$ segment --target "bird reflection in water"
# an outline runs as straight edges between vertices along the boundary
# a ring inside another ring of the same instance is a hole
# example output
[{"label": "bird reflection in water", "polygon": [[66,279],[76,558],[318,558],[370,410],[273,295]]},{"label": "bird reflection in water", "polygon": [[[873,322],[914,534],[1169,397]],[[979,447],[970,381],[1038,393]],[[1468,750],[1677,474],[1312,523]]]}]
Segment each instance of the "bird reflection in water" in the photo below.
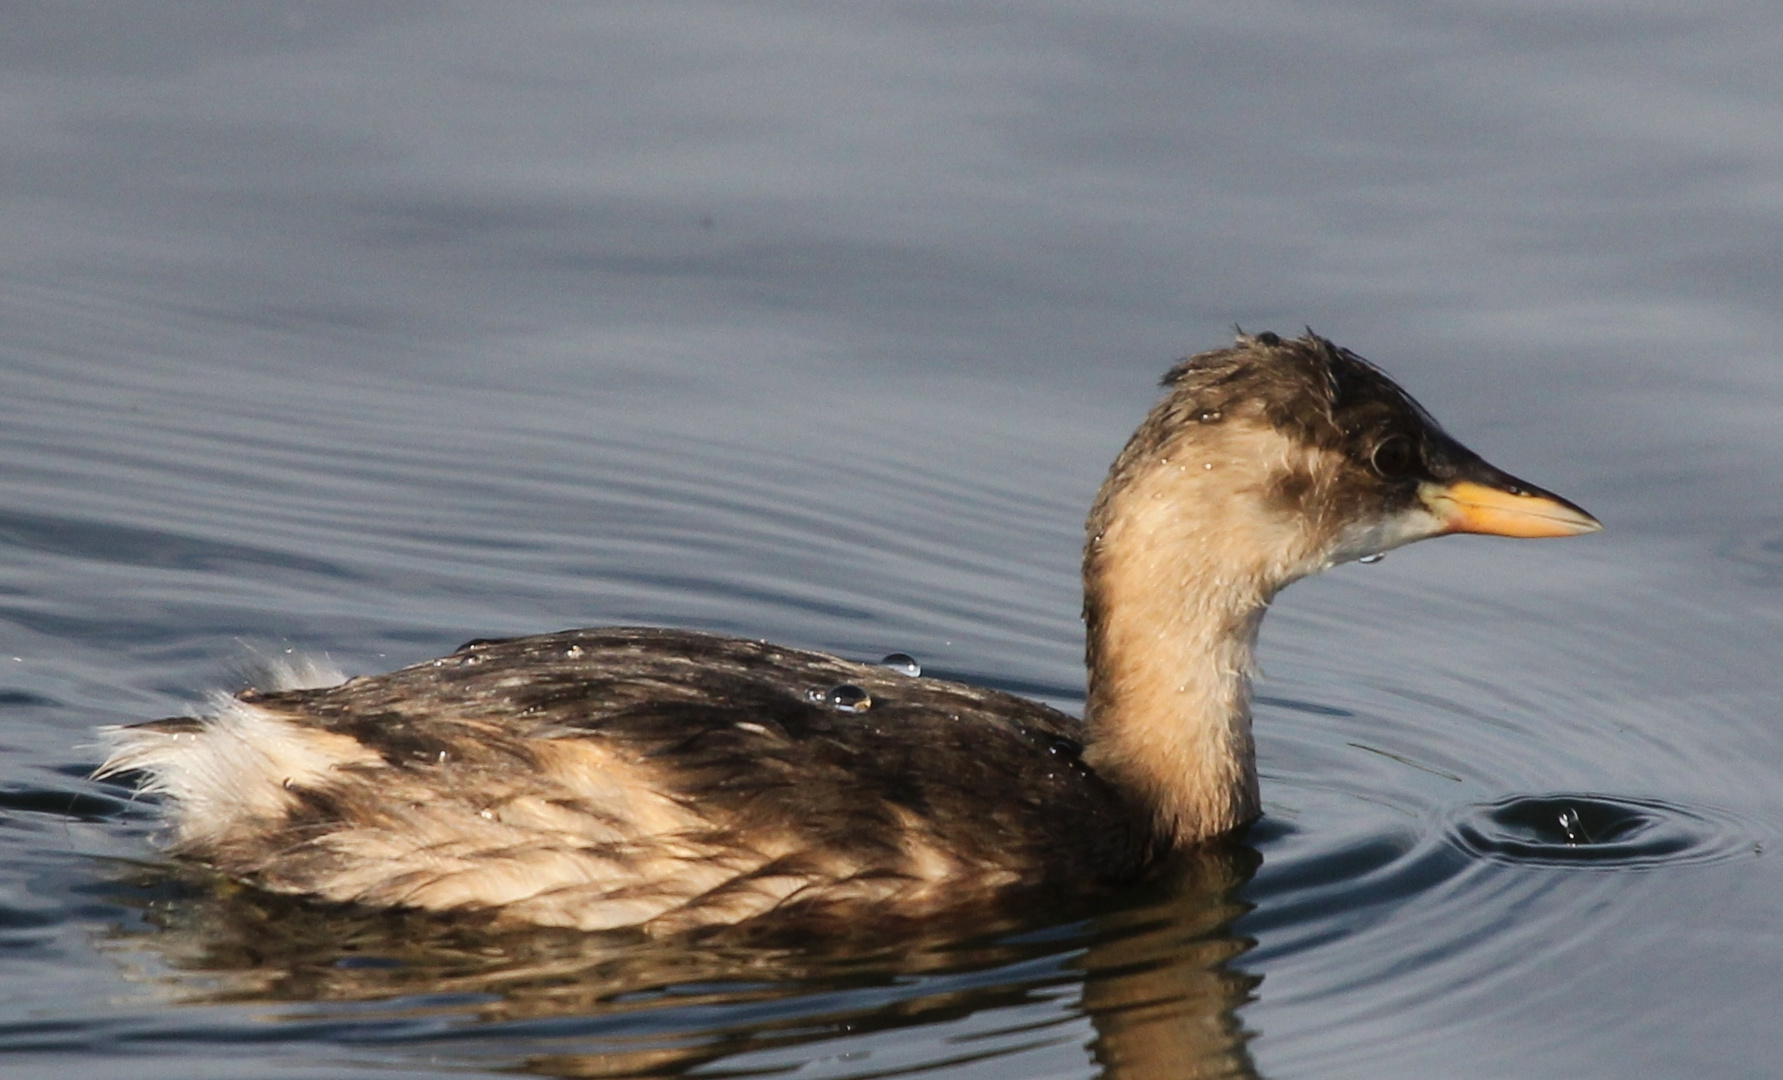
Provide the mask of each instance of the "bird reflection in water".
[{"label": "bird reflection in water", "polygon": [[[722,1061],[748,1070],[748,1055],[771,1054],[776,1061],[850,1053],[878,1035],[902,1032],[935,1042],[938,1057],[910,1067],[925,1072],[952,1059],[979,1059],[1078,1042],[1105,1078],[1255,1076],[1237,1013],[1261,979],[1230,966],[1252,945],[1231,928],[1248,907],[1238,895],[1260,861],[1253,848],[1227,841],[1181,853],[1140,887],[1089,910],[1082,901],[1035,901],[949,920],[914,922],[893,934],[882,924],[849,941],[827,934],[816,947],[793,925],[756,924],[660,941],[631,934],[499,929],[462,917],[325,906],[276,896],[175,866],[140,871],[118,886],[121,900],[144,911],[147,929],[115,931],[103,947],[184,1004],[306,1004],[304,1022],[377,1023],[382,1050],[404,1056],[388,1025],[416,1021],[415,1052],[436,1052],[440,1021],[453,1025],[453,1055],[463,1066],[564,1077],[680,1076]],[[542,1038],[509,1025],[536,1020],[567,1021]],[[864,1072],[885,1075],[864,1059]]]}]

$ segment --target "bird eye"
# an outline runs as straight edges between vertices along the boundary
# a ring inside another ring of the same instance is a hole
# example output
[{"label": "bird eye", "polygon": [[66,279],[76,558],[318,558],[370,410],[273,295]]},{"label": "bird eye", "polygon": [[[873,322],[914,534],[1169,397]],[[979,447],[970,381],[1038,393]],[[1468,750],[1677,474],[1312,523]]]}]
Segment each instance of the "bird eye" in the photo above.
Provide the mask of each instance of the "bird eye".
[{"label": "bird eye", "polygon": [[1413,445],[1409,439],[1403,436],[1391,436],[1377,445],[1371,455],[1371,465],[1380,476],[1387,479],[1399,479],[1412,470],[1416,455]]}]

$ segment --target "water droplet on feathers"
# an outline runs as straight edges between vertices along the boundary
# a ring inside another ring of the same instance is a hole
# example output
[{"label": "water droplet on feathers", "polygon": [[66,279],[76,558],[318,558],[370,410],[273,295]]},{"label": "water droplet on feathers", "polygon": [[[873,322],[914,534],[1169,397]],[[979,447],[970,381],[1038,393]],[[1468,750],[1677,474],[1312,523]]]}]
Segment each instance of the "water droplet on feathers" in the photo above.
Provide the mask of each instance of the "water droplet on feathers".
[{"label": "water droplet on feathers", "polygon": [[826,703],[836,710],[854,713],[866,712],[872,705],[872,697],[862,688],[853,684],[840,684],[830,689],[823,697]]},{"label": "water droplet on feathers", "polygon": [[912,677],[919,677],[922,672],[920,664],[909,654],[895,652],[882,657],[880,664],[896,671],[901,674]]}]

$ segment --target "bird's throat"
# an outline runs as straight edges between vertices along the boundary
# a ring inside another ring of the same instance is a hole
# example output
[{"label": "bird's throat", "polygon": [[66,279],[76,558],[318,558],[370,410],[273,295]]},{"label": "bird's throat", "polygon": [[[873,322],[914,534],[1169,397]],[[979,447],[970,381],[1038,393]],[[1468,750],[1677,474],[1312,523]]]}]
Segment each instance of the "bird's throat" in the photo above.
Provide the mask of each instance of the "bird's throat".
[{"label": "bird's throat", "polygon": [[1090,735],[1085,761],[1128,793],[1136,805],[1149,810],[1160,836],[1173,845],[1189,844],[1235,828],[1258,816],[1260,806],[1249,706],[1254,634],[1263,612],[1260,607],[1247,621],[1223,629],[1163,624],[1144,631],[1115,615],[1104,629],[1097,668],[1092,669],[1088,712]]},{"label": "bird's throat", "polygon": [[1153,469],[1099,505],[1085,559],[1089,742],[1085,760],[1128,795],[1135,807],[1150,814],[1161,841],[1178,847],[1237,828],[1261,811],[1248,704],[1258,628],[1272,596],[1302,568],[1258,559],[1257,552],[1298,547],[1262,532],[1275,524],[1220,511],[1213,491],[1159,493],[1156,487],[1184,483],[1177,469]]}]

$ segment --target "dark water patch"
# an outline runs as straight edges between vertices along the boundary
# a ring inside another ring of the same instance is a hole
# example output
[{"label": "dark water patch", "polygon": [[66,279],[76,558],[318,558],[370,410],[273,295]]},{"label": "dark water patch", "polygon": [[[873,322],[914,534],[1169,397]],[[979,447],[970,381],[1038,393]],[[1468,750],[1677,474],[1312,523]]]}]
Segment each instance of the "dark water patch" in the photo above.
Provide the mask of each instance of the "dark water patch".
[{"label": "dark water patch", "polygon": [[0,708],[57,706],[62,703],[51,698],[27,691],[12,689],[0,689]]},{"label": "dark water patch", "polygon": [[343,566],[305,556],[196,537],[157,529],[0,510],[0,545],[96,561],[158,569],[212,571],[251,567],[283,569],[334,577],[352,577]]},{"label": "dark water patch", "polygon": [[125,801],[91,793],[32,787],[0,789],[0,822],[6,822],[8,812],[49,815],[66,819],[91,822],[116,820],[126,815],[131,805]]},{"label": "dark water patch", "polygon": [[33,1020],[21,1022],[0,1024],[0,1046],[11,1052],[30,1050],[78,1051],[91,1050],[91,1033],[87,1021],[66,1021]]},{"label": "dark water patch", "polygon": [[0,621],[46,637],[84,642],[141,643],[153,640],[157,635],[165,636],[164,629],[146,620],[127,618],[118,613],[96,613],[90,617],[80,617],[39,610],[29,606],[0,605]]},{"label": "dark water patch", "polygon": [[1783,587],[1783,522],[1771,521],[1742,523],[1735,526],[1732,537],[1721,544],[1718,555],[1739,568],[1740,576],[1752,584],[1767,588]]},{"label": "dark water patch", "polygon": [[[101,764],[97,761],[91,762],[69,762],[57,764],[48,767],[47,771],[84,781],[89,780]],[[132,785],[120,784],[115,781],[109,779],[97,781],[99,784],[135,790]]]},{"label": "dark water patch", "polygon": [[1468,861],[1439,845],[1422,844],[1410,833],[1369,836],[1303,856],[1265,862],[1243,896],[1257,907],[1236,925],[1240,932],[1262,937],[1281,932],[1296,940],[1295,948],[1304,948],[1309,940],[1324,938],[1373,919],[1381,911],[1434,891],[1466,870]]},{"label": "dark water patch", "polygon": [[[0,905],[0,931],[36,930],[61,924],[67,916],[65,912],[56,910],[33,911],[8,905]],[[35,940],[15,941],[15,940],[0,941],[0,948],[10,951],[39,948],[41,943]]]},{"label": "dark water patch", "polygon": [[1300,827],[1285,817],[1273,814],[1267,814],[1251,824],[1242,834],[1241,839],[1246,843],[1261,848],[1266,848],[1290,838],[1301,831]]},{"label": "dark water patch", "polygon": [[1732,814],[1717,809],[1685,806],[1657,800],[1637,800],[1611,796],[1558,794],[1514,797],[1464,808],[1448,826],[1448,842],[1471,854],[1502,863],[1610,870],[1705,862],[1762,853],[1762,847]]},{"label": "dark water patch", "polygon": [[[95,611],[87,617],[62,612],[38,610],[23,606],[0,605],[0,622],[10,623],[37,634],[92,646],[104,645],[128,650],[138,659],[155,659],[171,666],[190,661],[211,661],[240,650],[240,642],[279,636],[300,640],[314,635],[306,633],[305,616],[282,610],[255,621],[229,598],[221,598],[214,606],[202,607],[170,604],[154,605],[127,601],[112,609]],[[191,690],[190,684],[171,682],[147,688],[174,696]],[[170,640],[168,625],[178,626],[183,637],[176,642]]]},{"label": "dark water patch", "polygon": [[1266,864],[1256,877],[1252,887],[1274,893],[1316,889],[1363,878],[1395,863],[1411,849],[1414,843],[1413,838],[1394,836],[1375,836],[1364,838],[1345,847],[1325,849],[1314,855],[1277,864]]},{"label": "dark water patch", "polygon": [[1256,695],[1252,700],[1258,705],[1279,708],[1311,715],[1338,718],[1354,718],[1357,714],[1350,710],[1296,699],[1261,695]]}]

